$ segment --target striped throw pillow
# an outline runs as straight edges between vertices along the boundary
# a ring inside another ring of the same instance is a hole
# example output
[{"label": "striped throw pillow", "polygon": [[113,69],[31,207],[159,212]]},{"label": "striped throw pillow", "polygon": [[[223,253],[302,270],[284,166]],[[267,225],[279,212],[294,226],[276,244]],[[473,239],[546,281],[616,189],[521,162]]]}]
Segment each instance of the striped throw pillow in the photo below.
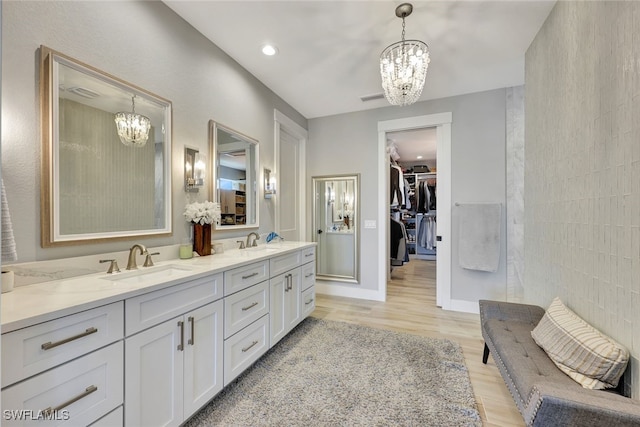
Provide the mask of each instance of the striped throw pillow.
[{"label": "striped throw pillow", "polygon": [[555,298],[539,323],[531,333],[534,340],[547,354],[557,367],[584,387],[590,389],[600,389],[616,387],[626,368],[629,358],[628,350],[590,325],[563,304],[559,298]]}]

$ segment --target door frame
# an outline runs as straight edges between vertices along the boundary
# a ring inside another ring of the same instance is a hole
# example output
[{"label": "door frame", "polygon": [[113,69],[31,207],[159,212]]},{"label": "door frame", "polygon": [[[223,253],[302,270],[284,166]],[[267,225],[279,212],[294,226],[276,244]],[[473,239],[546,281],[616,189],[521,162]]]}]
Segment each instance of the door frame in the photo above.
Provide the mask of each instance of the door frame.
[{"label": "door frame", "polygon": [[[298,155],[298,195],[297,218],[299,233],[299,240],[304,241],[308,238],[307,234],[306,223],[307,214],[306,209],[306,146],[308,139],[308,131],[278,110],[274,108],[274,166],[275,170],[274,175],[278,186],[281,186],[280,173],[281,168],[280,161],[280,134],[282,129],[297,138],[299,146]],[[280,216],[281,205],[277,201],[277,193],[274,211],[274,228],[278,233],[281,231]]]},{"label": "door frame", "polygon": [[389,160],[386,148],[386,133],[391,132],[431,127],[435,127],[437,134],[437,172],[438,176],[437,195],[437,236],[442,239],[437,242],[436,273],[436,304],[444,309],[451,310],[451,174],[451,134],[452,112],[439,113],[378,122],[378,195],[380,202],[378,208],[378,263],[378,280],[379,300],[386,301],[387,283],[390,277],[389,220],[390,193],[389,188]]}]

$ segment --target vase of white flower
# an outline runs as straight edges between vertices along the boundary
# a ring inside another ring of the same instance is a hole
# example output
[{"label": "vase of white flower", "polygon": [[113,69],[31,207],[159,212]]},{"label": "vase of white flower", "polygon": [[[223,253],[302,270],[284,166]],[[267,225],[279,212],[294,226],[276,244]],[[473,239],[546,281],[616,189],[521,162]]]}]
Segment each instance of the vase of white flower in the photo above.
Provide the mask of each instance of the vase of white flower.
[{"label": "vase of white flower", "polygon": [[201,256],[211,255],[211,224],[204,224],[194,223],[193,228],[193,250]]},{"label": "vase of white flower", "polygon": [[220,207],[218,203],[206,201],[202,203],[197,202],[186,205],[184,215],[186,221],[193,223],[193,250],[202,256],[211,255],[211,224],[219,224],[220,218]]}]

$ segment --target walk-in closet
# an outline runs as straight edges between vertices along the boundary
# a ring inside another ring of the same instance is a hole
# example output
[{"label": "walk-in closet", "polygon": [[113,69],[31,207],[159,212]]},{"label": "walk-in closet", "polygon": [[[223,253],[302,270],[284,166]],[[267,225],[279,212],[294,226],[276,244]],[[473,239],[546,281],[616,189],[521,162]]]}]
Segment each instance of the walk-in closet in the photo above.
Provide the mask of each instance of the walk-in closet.
[{"label": "walk-in closet", "polygon": [[390,180],[389,184],[390,194],[390,260],[391,268],[401,267],[412,260],[436,260],[437,252],[436,248],[437,186],[436,128],[421,129],[387,133],[387,149],[389,156]]}]

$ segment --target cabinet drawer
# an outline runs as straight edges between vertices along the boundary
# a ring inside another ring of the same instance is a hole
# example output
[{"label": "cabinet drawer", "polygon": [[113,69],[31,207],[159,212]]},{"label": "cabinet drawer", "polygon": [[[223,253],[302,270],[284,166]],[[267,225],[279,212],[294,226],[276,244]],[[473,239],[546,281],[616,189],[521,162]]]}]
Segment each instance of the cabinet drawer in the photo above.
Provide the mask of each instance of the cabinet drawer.
[{"label": "cabinet drawer", "polygon": [[302,265],[302,285],[301,290],[305,290],[314,285],[315,283],[315,261]]},{"label": "cabinet drawer", "polygon": [[2,388],[116,341],[122,339],[124,331],[124,311],[122,302],[118,302],[36,325],[2,335],[2,354],[1,358],[2,380]]},{"label": "cabinet drawer", "polygon": [[301,263],[304,264],[308,263],[312,261],[315,261],[315,246],[314,246],[303,249],[302,252],[301,259],[302,257]]},{"label": "cabinet drawer", "polygon": [[301,297],[301,307],[302,311],[301,320],[305,319],[307,317],[314,311],[315,307],[315,285],[302,292]]},{"label": "cabinet drawer", "polygon": [[270,273],[272,277],[279,275],[294,268],[295,268],[301,264],[301,251],[296,252],[287,254],[271,258],[270,261]]},{"label": "cabinet drawer", "polygon": [[269,315],[265,315],[257,321],[233,336],[224,342],[224,385],[226,386],[241,373],[250,366],[264,354],[269,349]]},{"label": "cabinet drawer", "polygon": [[269,275],[269,260],[255,263],[224,272],[224,295],[226,296],[268,279]]},{"label": "cabinet drawer", "polygon": [[91,427],[122,427],[124,424],[124,414],[123,407],[119,406],[118,408],[102,418],[94,423],[89,426]]},{"label": "cabinet drawer", "polygon": [[152,292],[125,300],[126,330],[126,337],[172,318],[179,316],[186,312],[216,300],[222,297],[222,273],[186,282],[182,284]]},{"label": "cabinet drawer", "polygon": [[[78,426],[87,425],[111,411],[123,403],[123,341],[111,345],[7,388],[2,391],[3,425],[10,426],[15,425],[26,426],[31,425],[46,426],[59,425]],[[40,420],[36,417],[48,408],[52,408],[51,419]]]},{"label": "cabinet drawer", "polygon": [[225,317],[224,327],[225,331],[224,336],[225,339],[236,333],[256,320],[269,312],[269,281],[264,282],[243,290],[225,298],[224,303],[224,319]]}]

